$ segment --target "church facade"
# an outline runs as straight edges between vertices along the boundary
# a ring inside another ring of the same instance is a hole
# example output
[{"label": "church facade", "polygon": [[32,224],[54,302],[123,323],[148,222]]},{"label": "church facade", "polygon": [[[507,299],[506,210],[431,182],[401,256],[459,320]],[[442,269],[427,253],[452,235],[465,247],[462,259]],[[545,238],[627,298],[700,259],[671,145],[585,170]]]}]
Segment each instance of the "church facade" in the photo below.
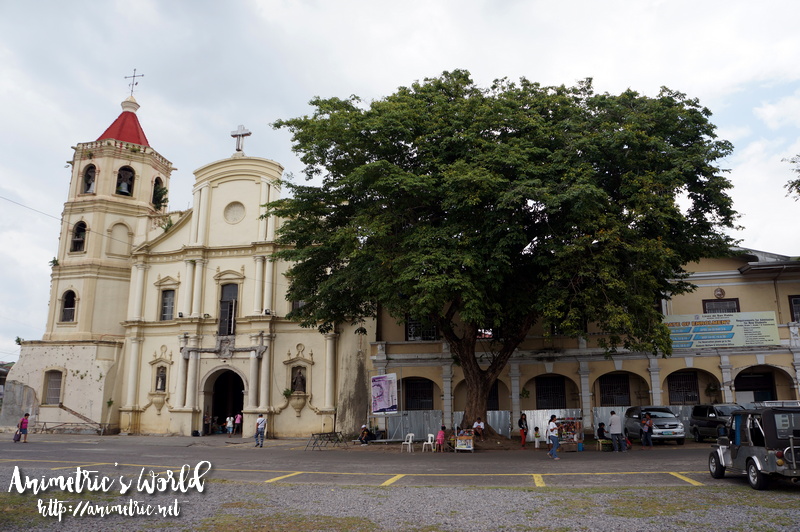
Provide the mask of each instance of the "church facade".
[{"label": "church facade", "polygon": [[207,416],[218,421],[243,412],[245,432],[251,434],[259,413],[267,417],[270,435],[298,436],[335,430],[355,431],[366,418],[368,387],[364,380],[370,324],[359,330],[347,327],[324,335],[284,319],[293,303],[285,300],[284,263],[271,261],[278,219],[264,216],[264,204],[279,197],[282,166],[276,162],[243,154],[244,127],[235,133],[238,148],[231,158],[207,164],[195,172],[192,208],[184,212],[165,212],[172,164],[149,145],[136,115],[138,105],[132,96],[122,103],[123,112],[97,140],[76,145],[57,255],[52,268],[50,305],[44,339],[24,343],[7,388],[5,425],[21,410],[30,411],[37,423],[51,425],[109,424],[124,433],[168,433],[188,435],[203,430]]}]

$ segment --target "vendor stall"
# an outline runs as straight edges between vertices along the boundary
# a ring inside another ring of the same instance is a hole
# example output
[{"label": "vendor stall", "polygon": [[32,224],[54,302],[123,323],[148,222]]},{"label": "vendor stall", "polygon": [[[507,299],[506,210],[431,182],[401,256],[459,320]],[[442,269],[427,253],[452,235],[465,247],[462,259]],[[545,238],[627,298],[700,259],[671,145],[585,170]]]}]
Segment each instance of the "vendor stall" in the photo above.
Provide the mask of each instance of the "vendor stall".
[{"label": "vendor stall", "polygon": [[467,451],[474,452],[473,440],[474,438],[474,431],[471,429],[466,429],[459,432],[456,438],[456,442],[455,451]]},{"label": "vendor stall", "polygon": [[582,418],[578,417],[568,417],[555,420],[559,428],[559,450],[564,452],[583,451],[583,431]]}]

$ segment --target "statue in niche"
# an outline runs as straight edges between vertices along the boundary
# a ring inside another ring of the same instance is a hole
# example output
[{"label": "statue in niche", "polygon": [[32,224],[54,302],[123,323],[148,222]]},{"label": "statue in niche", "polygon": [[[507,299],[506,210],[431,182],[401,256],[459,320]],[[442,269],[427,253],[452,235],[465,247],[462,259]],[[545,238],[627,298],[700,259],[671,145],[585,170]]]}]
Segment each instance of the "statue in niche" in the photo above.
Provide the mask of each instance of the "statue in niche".
[{"label": "statue in niche", "polygon": [[295,367],[294,374],[292,380],[292,387],[291,385],[292,392],[298,392],[305,393],[306,389],[306,379],[303,373],[303,368],[298,366],[299,367]]},{"label": "statue in niche", "polygon": [[166,391],[166,368],[160,365],[157,370],[156,381],[156,388],[155,386],[156,391],[161,392]]},{"label": "statue in niche", "polygon": [[96,169],[94,165],[90,165],[86,170],[84,176],[84,193],[95,193],[95,187]]}]

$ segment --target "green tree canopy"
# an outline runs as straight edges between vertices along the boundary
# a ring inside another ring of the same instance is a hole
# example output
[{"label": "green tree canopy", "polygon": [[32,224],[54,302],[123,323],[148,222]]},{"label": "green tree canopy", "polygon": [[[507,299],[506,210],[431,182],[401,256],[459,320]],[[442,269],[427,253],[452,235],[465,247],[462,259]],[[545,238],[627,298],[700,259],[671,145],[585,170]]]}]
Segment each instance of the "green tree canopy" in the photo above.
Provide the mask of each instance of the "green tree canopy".
[{"label": "green tree canopy", "polygon": [[[716,139],[709,111],[684,95],[664,88],[654,99],[629,90],[617,95],[593,93],[591,79],[572,87],[544,87],[529,81],[497,80],[488,89],[477,86],[466,71],[457,70],[398,89],[394,94],[364,106],[358,97],[313,99],[314,115],[276,121],[275,127],[289,129],[308,178],[321,180],[321,186],[286,183],[292,196],[270,204],[270,212],[286,219],[279,232],[280,258],[290,261],[288,298],[306,302],[292,317],[323,330],[376,314],[379,305],[401,322],[409,316],[436,324],[463,369],[468,388],[467,421],[484,414],[489,388],[536,321],[561,334],[579,336],[591,321],[609,334],[608,347],[671,354],[670,339],[654,301],[691,289],[682,266],[688,262],[725,253],[732,242],[723,232],[737,218],[726,190],[732,186],[714,162],[732,151],[730,143]],[[502,329],[483,368],[475,357],[479,329]]]}]

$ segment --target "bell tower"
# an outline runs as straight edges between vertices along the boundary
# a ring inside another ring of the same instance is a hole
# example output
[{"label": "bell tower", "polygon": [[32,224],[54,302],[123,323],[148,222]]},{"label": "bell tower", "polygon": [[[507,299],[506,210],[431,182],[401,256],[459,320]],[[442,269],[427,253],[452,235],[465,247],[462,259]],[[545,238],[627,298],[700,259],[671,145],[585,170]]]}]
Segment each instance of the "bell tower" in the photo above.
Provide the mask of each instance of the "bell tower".
[{"label": "bell tower", "polygon": [[122,104],[122,113],[95,141],[77,144],[74,148],[70,186],[63,213],[58,251],[52,267],[50,303],[47,328],[43,340],[97,340],[103,338],[124,337],[124,329],[120,324],[126,319],[132,267],[131,250],[145,240],[149,226],[165,212],[172,164],[150,146],[136,114],[140,106],[131,94]]}]

